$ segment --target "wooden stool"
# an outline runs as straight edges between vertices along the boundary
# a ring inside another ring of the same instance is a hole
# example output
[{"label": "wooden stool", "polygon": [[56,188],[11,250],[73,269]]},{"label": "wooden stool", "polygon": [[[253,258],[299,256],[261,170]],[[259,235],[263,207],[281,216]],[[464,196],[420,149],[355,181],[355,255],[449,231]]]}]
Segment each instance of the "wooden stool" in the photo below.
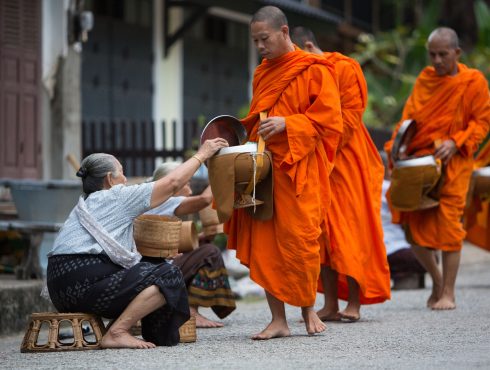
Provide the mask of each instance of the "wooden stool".
[{"label": "wooden stool", "polygon": [[[106,332],[105,327],[101,319],[95,315],[83,313],[65,313],[45,312],[43,313],[35,313],[31,314],[31,320],[28,328],[21,345],[21,352],[44,352],[68,350],[80,350],[101,349],[100,344],[101,338]],[[59,336],[60,324],[63,320],[70,322],[73,332],[73,343],[65,344],[61,342]],[[82,325],[83,321],[89,323],[93,330],[95,337],[95,342],[91,343],[85,340],[82,330]],[[49,324],[49,329],[47,343],[42,345],[37,343],[41,327],[44,321]]]}]

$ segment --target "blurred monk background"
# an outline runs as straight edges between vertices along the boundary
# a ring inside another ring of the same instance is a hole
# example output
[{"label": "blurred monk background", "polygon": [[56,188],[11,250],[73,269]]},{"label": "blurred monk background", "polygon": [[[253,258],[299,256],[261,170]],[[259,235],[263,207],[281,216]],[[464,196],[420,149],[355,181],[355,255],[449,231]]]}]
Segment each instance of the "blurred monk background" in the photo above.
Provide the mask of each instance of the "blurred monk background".
[{"label": "blurred monk background", "polygon": [[[450,28],[442,27],[434,30],[429,36],[427,46],[430,61],[432,65],[425,68],[418,77],[412,92],[405,105],[401,120],[394,131],[392,139],[385,144],[385,150],[390,154],[395,136],[402,122],[407,119],[416,120],[416,133],[407,149],[408,156],[420,156],[432,154],[443,162],[444,181],[441,189],[439,206],[429,209],[410,212],[398,212],[393,209],[393,222],[404,224],[407,237],[417,258],[429,273],[433,283],[432,292],[426,305],[434,310],[447,310],[456,308],[455,291],[455,284],[465,232],[461,221],[474,162],[473,155],[489,130],[490,120],[490,101],[488,84],[482,73],[458,62],[461,53],[457,33]],[[442,275],[437,265],[434,252],[438,250],[442,250]]]},{"label": "blurred monk background", "polygon": [[[353,59],[336,52],[322,52],[312,31],[303,27],[295,27],[291,34],[292,41],[303,50],[323,56],[334,65],[339,87],[343,124],[343,134],[336,156],[334,168],[330,176],[330,183],[332,194],[331,205],[328,214],[328,241],[321,273],[325,300],[324,307],[317,313],[323,321],[337,321],[341,320],[356,321],[360,319],[360,304],[380,303],[390,298],[390,274],[383,237],[381,218],[381,197],[384,168],[382,160],[367,130],[362,121],[362,117],[367,104],[367,85],[360,65]],[[348,302],[344,310],[339,311],[338,297]]]}]

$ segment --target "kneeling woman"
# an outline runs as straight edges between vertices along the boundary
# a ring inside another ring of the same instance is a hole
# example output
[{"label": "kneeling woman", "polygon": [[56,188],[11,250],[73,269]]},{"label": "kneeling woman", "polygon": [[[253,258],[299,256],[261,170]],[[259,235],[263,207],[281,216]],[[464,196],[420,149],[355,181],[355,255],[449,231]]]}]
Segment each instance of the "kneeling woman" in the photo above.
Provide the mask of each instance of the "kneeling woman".
[{"label": "kneeling woman", "polygon": [[[133,219],[164,202],[187,183],[203,161],[208,160],[217,150],[228,145],[225,139],[207,140],[195,156],[158,181],[132,186],[125,186],[126,181],[121,164],[112,155],[100,153],[90,155],[83,160],[77,175],[82,178],[84,194],[65,222],[56,239],[52,251],[48,254],[47,283],[50,297],[56,309],[62,312],[81,312],[92,313],[103,317],[116,319],[102,339],[101,345],[105,348],[152,348],[156,345],[176,345],[179,341],[178,328],[190,318],[187,294],[182,274],[178,268],[165,262],[156,265],[140,261],[141,255],[136,251],[133,236]],[[133,337],[128,331],[140,318],[142,322],[142,333],[144,340]]]}]

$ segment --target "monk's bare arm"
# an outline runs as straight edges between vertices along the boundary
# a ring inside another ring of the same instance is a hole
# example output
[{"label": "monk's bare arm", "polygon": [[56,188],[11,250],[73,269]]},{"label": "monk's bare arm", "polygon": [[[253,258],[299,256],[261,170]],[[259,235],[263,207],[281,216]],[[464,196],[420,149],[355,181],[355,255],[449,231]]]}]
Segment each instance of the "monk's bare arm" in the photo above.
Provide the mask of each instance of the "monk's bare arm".
[{"label": "monk's bare arm", "polygon": [[184,199],[180,205],[175,209],[174,214],[177,216],[182,216],[190,214],[195,213],[210,205],[212,202],[213,196],[209,185],[200,195],[190,196]]},{"label": "monk's bare arm", "polygon": [[150,208],[153,208],[159,205],[175,194],[179,190],[188,182],[203,162],[210,158],[215,152],[224,147],[228,146],[228,143],[223,138],[216,138],[218,139],[208,140],[204,143],[196,154],[197,158],[192,157],[167,175],[155,182],[151,197]]}]

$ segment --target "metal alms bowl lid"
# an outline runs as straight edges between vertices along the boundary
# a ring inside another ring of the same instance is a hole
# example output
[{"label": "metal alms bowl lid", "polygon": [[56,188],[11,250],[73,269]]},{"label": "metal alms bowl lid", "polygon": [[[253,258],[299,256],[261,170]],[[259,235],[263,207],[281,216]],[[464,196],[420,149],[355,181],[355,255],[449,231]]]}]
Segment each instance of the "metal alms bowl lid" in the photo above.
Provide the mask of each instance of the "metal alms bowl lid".
[{"label": "metal alms bowl lid", "polygon": [[393,162],[399,159],[401,153],[406,152],[407,147],[412,139],[416,131],[416,120],[409,119],[404,121],[399,128],[393,144],[391,153]]},{"label": "metal alms bowl lid", "polygon": [[244,143],[247,139],[247,133],[241,122],[235,117],[228,115],[220,115],[209,121],[202,132],[200,140],[201,145],[207,140],[219,137],[223,138],[228,141],[229,146],[236,146]]}]

